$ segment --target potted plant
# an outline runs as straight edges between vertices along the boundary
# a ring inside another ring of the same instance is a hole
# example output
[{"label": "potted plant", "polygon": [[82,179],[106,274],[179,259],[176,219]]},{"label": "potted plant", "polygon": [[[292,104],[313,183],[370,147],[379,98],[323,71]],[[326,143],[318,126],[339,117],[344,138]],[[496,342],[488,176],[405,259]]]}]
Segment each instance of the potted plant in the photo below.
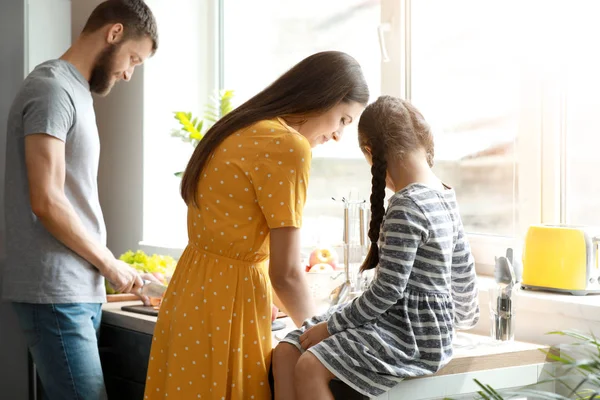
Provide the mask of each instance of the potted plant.
[{"label": "potted plant", "polygon": [[[232,100],[234,93],[232,90],[221,90],[211,97],[206,107],[202,118],[195,117],[191,112],[177,111],[174,112],[174,118],[179,122],[179,127],[171,131],[171,136],[179,138],[183,141],[190,144],[195,148],[208,130],[214,123],[227,114],[233,109]],[[175,176],[180,177],[183,175],[183,171],[175,173]]]},{"label": "potted plant", "polygon": [[[517,398],[563,400],[577,399],[582,400],[600,400],[600,341],[593,334],[587,335],[572,331],[559,331],[549,333],[574,338],[573,344],[562,347],[559,355],[548,351],[548,358],[556,362],[557,366],[554,376],[547,380],[516,390],[497,391],[490,386],[475,380],[481,389],[478,393],[480,399],[491,400],[508,400]],[[551,392],[536,388],[539,384],[554,382],[555,391]]]}]

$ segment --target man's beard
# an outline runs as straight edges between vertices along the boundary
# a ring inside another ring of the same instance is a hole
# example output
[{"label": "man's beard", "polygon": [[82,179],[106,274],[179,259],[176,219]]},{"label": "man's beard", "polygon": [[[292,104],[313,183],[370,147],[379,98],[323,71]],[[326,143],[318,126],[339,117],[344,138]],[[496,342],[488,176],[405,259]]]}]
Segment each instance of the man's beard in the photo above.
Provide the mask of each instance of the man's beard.
[{"label": "man's beard", "polygon": [[119,45],[108,45],[99,55],[93,68],[89,82],[91,92],[103,96],[107,95],[110,91],[114,83],[114,74],[113,67],[115,58]]}]

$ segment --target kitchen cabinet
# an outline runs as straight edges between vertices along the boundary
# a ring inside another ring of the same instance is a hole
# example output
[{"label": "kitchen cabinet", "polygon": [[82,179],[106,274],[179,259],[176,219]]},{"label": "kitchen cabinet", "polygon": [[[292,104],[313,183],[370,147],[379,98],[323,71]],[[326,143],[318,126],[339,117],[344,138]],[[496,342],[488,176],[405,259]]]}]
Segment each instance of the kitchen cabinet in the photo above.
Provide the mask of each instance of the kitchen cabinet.
[{"label": "kitchen cabinet", "polygon": [[[550,377],[553,371],[551,361],[542,350],[548,350],[547,346],[517,341],[501,343],[492,341],[488,336],[482,336],[459,332],[455,342],[455,354],[453,360],[435,375],[405,380],[390,391],[378,397],[377,400],[440,400],[447,397],[461,399],[475,398],[474,393],[479,389],[474,379],[489,384],[498,389],[521,387],[542,382]],[[110,399],[142,400],[144,383],[152,338],[156,317],[132,313],[120,309],[124,305],[134,305],[140,302],[106,303],[103,308],[103,323],[100,340],[101,354]],[[335,381],[330,385],[336,399],[353,400],[366,399],[341,382]],[[274,333],[274,345],[285,334],[285,330]],[[286,319],[286,331],[293,328],[292,320]],[[545,389],[552,391],[553,386]]]},{"label": "kitchen cabinet", "polygon": [[101,326],[99,345],[100,354],[108,398],[112,400],[143,400],[144,390],[147,370],[152,339],[151,335],[104,323]]},{"label": "kitchen cabinet", "polygon": [[[111,400],[142,400],[144,396],[144,390],[152,339],[152,335],[117,326],[103,322],[101,326],[99,344],[100,355],[108,397]],[[344,384],[339,382],[332,382],[331,387],[336,399],[353,400],[362,400],[367,398],[357,393]]]},{"label": "kitchen cabinet", "polygon": [[[150,334],[106,323],[102,323],[99,343],[101,360],[109,399],[114,400],[142,400],[144,396],[144,389],[152,338]],[[409,385],[381,396],[380,399],[392,399],[417,398],[417,393],[432,391],[419,385],[419,381],[427,380],[429,378],[422,378],[407,383]],[[368,398],[356,392],[340,381],[333,381],[330,385],[336,399],[353,400],[363,400]],[[502,374],[498,374],[498,369],[488,371],[491,375],[485,377],[492,381],[490,376],[504,375],[503,381],[509,380],[516,384],[530,373],[522,367],[502,368]],[[537,371],[531,380],[535,381],[539,379],[538,375],[544,379],[548,377],[541,373],[547,367],[539,364],[528,367]],[[472,399],[477,396],[474,391],[452,396],[455,400]],[[472,373],[462,374],[458,381],[470,381],[477,376]],[[429,400],[440,400],[445,397],[434,396],[425,398]],[[450,376],[441,375],[438,380],[444,379],[448,380]],[[441,381],[437,384],[449,385]],[[523,384],[532,383],[523,380]],[[503,385],[498,381],[499,386]]]}]

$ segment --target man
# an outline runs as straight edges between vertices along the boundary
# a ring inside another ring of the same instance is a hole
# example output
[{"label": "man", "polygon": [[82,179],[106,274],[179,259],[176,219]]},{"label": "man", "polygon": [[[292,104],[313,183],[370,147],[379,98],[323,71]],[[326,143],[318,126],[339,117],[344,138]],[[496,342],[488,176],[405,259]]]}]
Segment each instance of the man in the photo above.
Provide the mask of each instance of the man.
[{"label": "man", "polygon": [[157,50],[157,26],[151,11],[142,0],[109,0],[102,3],[93,11],[80,36],[61,58],[42,63],[25,79],[13,103],[8,117],[6,183],[7,262],[3,279],[3,298],[12,302],[38,371],[46,397],[53,400],[82,399],[102,399],[106,397],[97,344],[102,304],[105,300],[104,278],[119,292],[137,292],[143,283],[139,274],[127,264],[116,259],[106,246],[106,231],[98,195],[97,176],[99,160],[99,140],[91,94],[107,95],[118,80],[130,80],[135,69]]}]

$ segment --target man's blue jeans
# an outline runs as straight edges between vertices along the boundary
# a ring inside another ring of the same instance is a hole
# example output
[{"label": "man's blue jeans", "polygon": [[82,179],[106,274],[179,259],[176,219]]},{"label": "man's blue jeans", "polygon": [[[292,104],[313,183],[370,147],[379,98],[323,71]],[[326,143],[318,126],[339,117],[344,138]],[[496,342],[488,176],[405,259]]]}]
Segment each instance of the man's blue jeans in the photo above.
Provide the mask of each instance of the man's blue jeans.
[{"label": "man's blue jeans", "polygon": [[55,304],[12,303],[17,315],[42,384],[45,400],[106,400],[106,395],[98,348],[98,338],[101,316],[101,303]]}]

